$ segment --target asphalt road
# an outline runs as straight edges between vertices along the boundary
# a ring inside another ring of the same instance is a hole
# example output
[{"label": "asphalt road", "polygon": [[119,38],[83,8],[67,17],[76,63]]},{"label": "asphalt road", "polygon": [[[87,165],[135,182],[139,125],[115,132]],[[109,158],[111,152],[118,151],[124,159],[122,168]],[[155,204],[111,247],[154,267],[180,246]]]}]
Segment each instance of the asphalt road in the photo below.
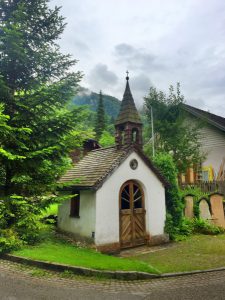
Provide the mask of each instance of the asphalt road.
[{"label": "asphalt road", "polygon": [[120,299],[145,299],[156,300],[197,299],[202,299],[206,300],[219,299],[225,299],[225,271],[221,271],[171,278],[161,279],[157,279],[146,281],[137,281],[127,282],[111,280],[94,280],[79,278],[65,278],[55,273],[48,273],[41,277],[33,276],[40,271],[29,269],[23,269],[17,264],[10,263],[0,260],[0,300],[45,300],[51,299],[55,300],[83,299],[103,300]]}]

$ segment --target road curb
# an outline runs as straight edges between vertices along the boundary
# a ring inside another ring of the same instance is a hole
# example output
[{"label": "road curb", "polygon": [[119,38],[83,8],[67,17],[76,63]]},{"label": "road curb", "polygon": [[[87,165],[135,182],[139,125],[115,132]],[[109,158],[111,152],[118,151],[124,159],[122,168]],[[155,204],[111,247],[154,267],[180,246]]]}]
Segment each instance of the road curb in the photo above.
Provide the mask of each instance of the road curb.
[{"label": "road curb", "polygon": [[66,271],[70,271],[77,275],[102,277],[106,278],[124,280],[140,280],[157,278],[161,277],[160,275],[156,274],[152,274],[143,272],[129,271],[118,271],[98,270],[89,268],[73,266],[69,265],[62,264],[49,262],[50,261],[44,261],[34,260],[13,255],[9,254],[5,254],[1,256],[2,259],[18,263],[24,264],[41,268],[54,271],[62,272]]},{"label": "road curb", "polygon": [[45,261],[34,260],[13,255],[9,254],[5,254],[0,257],[5,260],[37,267],[48,270],[61,272],[68,271],[72,272],[77,275],[88,276],[94,276],[107,278],[111,279],[126,280],[141,280],[152,279],[167,278],[176,277],[206,273],[212,272],[225,271],[225,267],[203,270],[199,270],[183,272],[170,273],[156,274],[147,273],[143,272],[129,271],[118,271],[98,270],[89,268],[73,266]]}]

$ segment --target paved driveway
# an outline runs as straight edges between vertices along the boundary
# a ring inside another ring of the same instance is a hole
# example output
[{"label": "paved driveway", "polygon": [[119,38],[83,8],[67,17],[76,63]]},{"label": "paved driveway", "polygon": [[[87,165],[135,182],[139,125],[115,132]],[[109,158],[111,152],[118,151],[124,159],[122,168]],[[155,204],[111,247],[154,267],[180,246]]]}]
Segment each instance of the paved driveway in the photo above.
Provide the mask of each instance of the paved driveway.
[{"label": "paved driveway", "polygon": [[0,259],[0,300],[33,300],[51,299],[55,300],[70,299],[90,299],[94,300],[120,299],[153,299],[161,300],[165,299],[169,300],[184,299],[225,299],[225,271],[214,272],[210,273],[192,275],[173,278],[160,279],[156,279],[148,281],[140,281],[128,282],[109,280],[103,281],[77,278],[73,279],[62,278],[57,273],[50,273],[43,277],[36,277],[30,273],[37,272],[32,269],[21,269],[18,264],[13,264]]}]

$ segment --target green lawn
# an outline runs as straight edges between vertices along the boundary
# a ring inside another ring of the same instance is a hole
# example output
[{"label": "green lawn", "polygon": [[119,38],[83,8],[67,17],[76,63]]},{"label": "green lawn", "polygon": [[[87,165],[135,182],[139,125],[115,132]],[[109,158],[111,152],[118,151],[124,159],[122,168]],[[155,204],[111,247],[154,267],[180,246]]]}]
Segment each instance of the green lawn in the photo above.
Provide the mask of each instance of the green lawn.
[{"label": "green lawn", "polygon": [[135,256],[133,259],[142,261],[150,264],[159,270],[160,272],[165,273],[207,269],[221,267],[225,266],[225,234],[213,236],[205,235],[194,235],[184,241],[178,242],[164,250],[159,251],[142,255]]},{"label": "green lawn", "polygon": [[30,246],[14,252],[13,254],[28,258],[65,264],[76,266],[81,266],[101,270],[112,270],[135,271],[139,271],[151,273],[166,273],[208,269],[213,268],[221,267],[225,266],[225,234],[215,236],[203,235],[194,235],[183,241],[174,243],[169,247],[163,250],[135,256],[128,258],[121,258],[102,254],[91,249],[78,247],[62,240],[57,239],[51,236],[48,240],[36,246]]},{"label": "green lawn", "polygon": [[12,254],[28,258],[59,263],[66,264],[74,266],[79,266],[91,268],[101,270],[112,270],[135,271],[139,271],[151,273],[158,273],[158,271],[145,262],[116,257],[102,254],[91,249],[85,248],[80,248],[72,245],[66,242],[60,240],[52,239],[36,246],[28,247],[22,249],[14,252]]}]

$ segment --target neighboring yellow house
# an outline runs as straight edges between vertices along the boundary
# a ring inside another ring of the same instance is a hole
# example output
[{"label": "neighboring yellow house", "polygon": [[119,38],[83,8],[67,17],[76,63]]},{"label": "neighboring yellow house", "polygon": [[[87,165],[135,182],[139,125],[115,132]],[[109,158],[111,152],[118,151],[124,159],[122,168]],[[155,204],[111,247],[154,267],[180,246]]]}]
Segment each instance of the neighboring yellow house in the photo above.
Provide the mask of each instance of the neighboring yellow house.
[{"label": "neighboring yellow house", "polygon": [[225,181],[225,118],[205,111],[194,107],[189,105],[184,104],[183,108],[187,114],[187,121],[191,124],[197,120],[199,121],[203,121],[203,126],[201,129],[201,135],[200,139],[202,152],[204,153],[206,157],[204,161],[198,166],[194,166],[193,168],[189,168],[185,174],[181,176],[180,181],[183,183],[192,183],[202,181],[215,181],[213,180],[221,181]]}]

